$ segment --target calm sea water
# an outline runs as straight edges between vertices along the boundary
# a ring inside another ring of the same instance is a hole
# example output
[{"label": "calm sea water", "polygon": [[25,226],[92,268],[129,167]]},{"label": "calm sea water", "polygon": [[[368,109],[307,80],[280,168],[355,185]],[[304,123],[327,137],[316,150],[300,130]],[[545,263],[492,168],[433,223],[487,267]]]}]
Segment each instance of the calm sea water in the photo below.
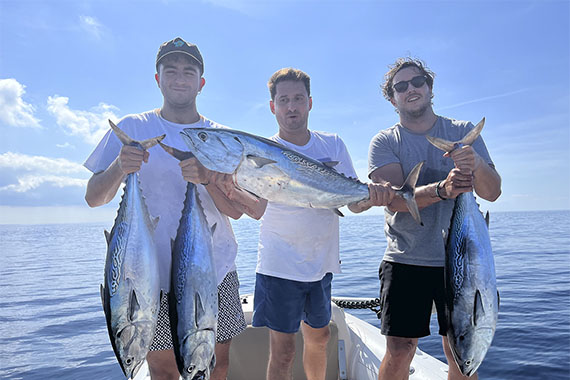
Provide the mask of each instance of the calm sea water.
[{"label": "calm sea water", "polygon": [[[110,345],[99,295],[99,285],[102,280],[106,245],[102,231],[110,225],[91,224],[65,225],[0,225],[0,379],[123,379]],[[492,214],[490,230],[495,257],[498,285],[501,295],[501,306],[495,339],[479,371],[481,379],[549,379],[570,379],[570,211],[554,212],[500,213]],[[377,297],[379,285],[377,273],[385,242],[381,216],[352,216],[341,219],[341,253],[343,273],[335,276],[332,295],[340,296]],[[242,293],[253,293],[258,230],[258,222],[247,218],[233,223],[240,247],[238,262]],[[433,335],[420,340],[420,349],[445,361],[439,336]],[[370,311],[354,311],[356,315],[379,327],[375,314]],[[435,317],[432,321],[432,333],[437,334]]]}]

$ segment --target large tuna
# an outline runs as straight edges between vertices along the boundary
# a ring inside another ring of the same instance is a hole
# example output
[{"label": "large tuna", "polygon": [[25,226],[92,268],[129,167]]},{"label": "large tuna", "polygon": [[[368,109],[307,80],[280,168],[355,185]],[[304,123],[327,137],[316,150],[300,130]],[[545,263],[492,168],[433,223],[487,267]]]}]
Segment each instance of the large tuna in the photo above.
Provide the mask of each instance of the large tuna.
[{"label": "large tuna", "polygon": [[[234,175],[234,180],[238,186],[266,200],[294,206],[331,209],[341,215],[337,208],[369,198],[368,186],[356,179],[348,178],[333,169],[334,163],[322,163],[268,139],[240,131],[228,129],[196,128],[186,128],[181,134],[191,150],[203,166],[211,170]],[[419,212],[414,197],[414,190],[423,162],[420,162],[409,174],[403,186],[395,189],[397,193],[405,199],[407,206],[415,220],[421,223]]]},{"label": "large tuna", "polygon": [[[189,182],[187,186],[186,195],[177,234],[172,246],[171,290],[169,294],[169,309],[172,335],[176,360],[179,371],[184,379],[207,380],[215,365],[215,351],[218,312],[218,299],[217,282],[212,250],[212,231],[209,227],[195,185]],[[162,148],[180,160],[193,156],[188,152],[182,152],[161,143]]]},{"label": "large tuna", "polygon": [[[160,301],[160,291],[157,254],[153,238],[156,222],[151,219],[138,183],[138,172],[127,175],[125,188],[114,225],[110,233],[105,230],[108,246],[105,265],[104,282],[101,286],[101,296],[109,334],[113,350],[126,377],[134,378],[144,361],[149,350],[155,331]],[[164,136],[140,142],[132,140],[111,122],[111,126],[123,144],[133,145],[146,150],[159,142]]]},{"label": "large tuna", "polygon": [[[455,360],[463,374],[467,376],[473,375],[482,362],[492,342],[498,317],[499,301],[496,280],[494,261],[488,229],[488,218],[484,218],[472,192],[459,194],[455,201],[446,247],[445,279],[446,287],[446,311],[448,323],[447,337]],[[453,142],[427,136],[432,144],[449,153],[462,145],[471,145],[478,137],[483,127],[485,119],[483,118],[461,141]]]},{"label": "large tuna", "polygon": [[446,250],[446,260],[445,271],[447,306],[447,318],[449,322],[447,337],[454,357],[462,373],[467,376],[473,375],[482,362],[492,342],[498,318],[499,300],[497,288],[494,262],[487,224],[480,211],[472,193],[462,193],[456,199]]}]

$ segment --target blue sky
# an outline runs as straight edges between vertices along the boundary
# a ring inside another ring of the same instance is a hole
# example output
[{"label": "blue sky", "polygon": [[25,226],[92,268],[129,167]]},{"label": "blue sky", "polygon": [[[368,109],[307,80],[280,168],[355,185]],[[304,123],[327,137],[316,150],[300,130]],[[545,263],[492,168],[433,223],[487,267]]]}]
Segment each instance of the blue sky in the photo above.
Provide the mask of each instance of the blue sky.
[{"label": "blue sky", "polygon": [[89,210],[83,198],[89,172],[81,165],[108,127],[107,118],[116,120],[125,115],[159,107],[163,100],[154,80],[156,51],[162,42],[179,36],[198,45],[204,57],[206,85],[198,99],[199,112],[223,124],[263,136],[273,135],[278,127],[268,105],[267,80],[276,69],[293,66],[311,75],[313,104],[308,127],[338,133],[345,141],[361,180],[366,178],[368,144],[375,133],[396,123],[397,115],[378,90],[388,66],[401,56],[421,57],[436,74],[434,108],[441,115],[475,122],[487,117],[483,136],[503,180],[503,195],[494,203],[483,202],[482,208],[495,211],[570,209],[570,154],[569,1],[267,1],[224,0],[182,1],[143,1],[0,0],[0,223],[24,223],[110,221],[114,218],[119,196],[108,206]]}]

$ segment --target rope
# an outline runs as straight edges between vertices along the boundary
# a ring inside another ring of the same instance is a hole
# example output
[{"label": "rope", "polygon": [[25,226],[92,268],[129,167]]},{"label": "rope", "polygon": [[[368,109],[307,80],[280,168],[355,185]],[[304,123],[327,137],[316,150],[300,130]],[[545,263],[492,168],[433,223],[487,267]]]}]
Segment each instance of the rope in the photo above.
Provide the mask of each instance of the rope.
[{"label": "rope", "polygon": [[380,298],[370,299],[361,299],[341,298],[337,298],[333,297],[332,300],[338,307],[346,309],[369,309],[377,314],[378,317],[380,317],[381,310],[380,307]]}]

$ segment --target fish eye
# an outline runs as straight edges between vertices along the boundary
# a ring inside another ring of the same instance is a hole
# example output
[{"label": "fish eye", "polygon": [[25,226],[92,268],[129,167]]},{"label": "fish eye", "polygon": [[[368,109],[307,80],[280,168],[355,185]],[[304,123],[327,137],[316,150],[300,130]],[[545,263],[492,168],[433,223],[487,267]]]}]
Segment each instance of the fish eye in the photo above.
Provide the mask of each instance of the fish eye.
[{"label": "fish eye", "polygon": [[187,372],[190,373],[195,369],[195,366],[194,365],[190,365],[187,369]]},{"label": "fish eye", "polygon": [[470,366],[472,362],[470,361],[472,360],[468,360],[464,363],[468,366]]},{"label": "fish eye", "polygon": [[208,137],[207,133],[203,132],[199,132],[201,133],[198,133],[198,137],[205,143],[208,138]]},{"label": "fish eye", "polygon": [[459,337],[459,340],[462,341],[466,338],[462,335],[462,336]]},{"label": "fish eye", "polygon": [[133,360],[132,358],[127,358],[125,362],[125,364],[129,366],[130,365],[132,364]]}]

